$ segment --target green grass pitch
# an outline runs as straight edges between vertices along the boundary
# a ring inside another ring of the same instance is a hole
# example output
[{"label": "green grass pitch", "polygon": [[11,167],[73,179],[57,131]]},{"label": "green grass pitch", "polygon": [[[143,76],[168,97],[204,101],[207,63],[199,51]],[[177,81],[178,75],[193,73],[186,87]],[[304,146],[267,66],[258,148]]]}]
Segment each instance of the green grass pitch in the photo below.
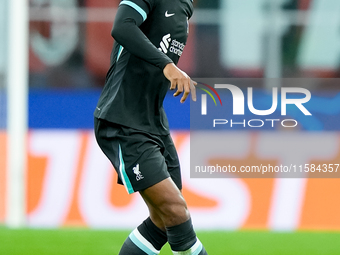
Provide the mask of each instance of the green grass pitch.
[{"label": "green grass pitch", "polygon": [[[317,254],[324,255],[331,254],[333,255],[340,254],[340,232],[309,232],[277,233],[261,231],[241,231],[233,232],[211,231],[207,232],[203,231],[198,231],[198,236],[206,248],[210,255],[279,255],[292,255],[297,254],[302,255],[306,254],[311,255]],[[4,227],[0,227],[0,255],[114,255],[118,254],[121,245],[129,233],[129,231],[122,231],[78,229],[66,229],[52,230],[30,229],[10,230]],[[160,255],[170,255],[172,254],[167,244],[161,251]]]}]

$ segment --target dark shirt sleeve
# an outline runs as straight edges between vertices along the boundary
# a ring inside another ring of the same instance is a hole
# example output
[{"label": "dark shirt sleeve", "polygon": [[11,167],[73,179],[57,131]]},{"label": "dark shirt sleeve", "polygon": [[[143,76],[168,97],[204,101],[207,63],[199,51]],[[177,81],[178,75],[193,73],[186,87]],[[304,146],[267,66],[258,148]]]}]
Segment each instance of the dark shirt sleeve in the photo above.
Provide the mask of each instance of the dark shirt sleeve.
[{"label": "dark shirt sleeve", "polygon": [[121,45],[129,52],[134,55],[158,67],[163,70],[166,65],[173,62],[170,58],[154,46],[141,30],[139,26],[143,23],[144,19],[138,11],[131,7],[126,5],[120,5],[117,11],[116,15],[115,20],[111,34],[116,41]]}]

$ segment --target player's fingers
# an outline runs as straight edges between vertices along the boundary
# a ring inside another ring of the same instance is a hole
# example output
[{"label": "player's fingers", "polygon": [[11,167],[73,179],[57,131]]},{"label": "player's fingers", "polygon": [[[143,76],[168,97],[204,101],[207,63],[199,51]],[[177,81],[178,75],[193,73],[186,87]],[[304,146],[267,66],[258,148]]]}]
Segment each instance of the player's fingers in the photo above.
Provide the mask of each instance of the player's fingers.
[{"label": "player's fingers", "polygon": [[191,86],[190,82],[191,83],[189,79],[188,83],[185,84],[184,91],[183,95],[180,102],[183,103],[184,103],[187,98],[188,97],[190,93],[190,88],[191,90],[190,86]]},{"label": "player's fingers", "polygon": [[198,83],[192,80],[190,80],[190,85],[191,97],[193,101],[196,101],[197,100],[196,93],[196,87],[195,87],[197,84]]},{"label": "player's fingers", "polygon": [[176,97],[180,95],[183,91],[181,90],[177,90],[173,95]]},{"label": "player's fingers", "polygon": [[183,85],[182,84],[178,84],[177,86],[177,90],[174,94],[175,98],[176,97],[182,93],[183,91]]},{"label": "player's fingers", "polygon": [[182,103],[184,103],[185,102],[187,98],[190,93],[191,92],[184,92],[184,93],[180,101]]},{"label": "player's fingers", "polygon": [[176,80],[172,80],[171,83],[170,90],[172,90],[176,89],[177,81]]}]

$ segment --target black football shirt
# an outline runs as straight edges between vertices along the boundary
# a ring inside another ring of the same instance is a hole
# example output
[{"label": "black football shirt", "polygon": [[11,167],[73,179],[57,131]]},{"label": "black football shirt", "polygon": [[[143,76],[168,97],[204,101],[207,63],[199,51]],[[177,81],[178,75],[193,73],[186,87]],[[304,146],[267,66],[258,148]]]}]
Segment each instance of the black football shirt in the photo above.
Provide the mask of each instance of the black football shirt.
[{"label": "black football shirt", "polygon": [[163,108],[163,101],[170,86],[170,82],[164,76],[163,69],[169,62],[177,64],[186,43],[189,30],[188,21],[193,12],[193,5],[191,0],[123,0],[119,5],[112,32],[115,41],[111,55],[111,65],[106,77],[106,81],[94,114],[97,118],[136,129],[159,135],[169,134],[169,127],[166,115]]}]

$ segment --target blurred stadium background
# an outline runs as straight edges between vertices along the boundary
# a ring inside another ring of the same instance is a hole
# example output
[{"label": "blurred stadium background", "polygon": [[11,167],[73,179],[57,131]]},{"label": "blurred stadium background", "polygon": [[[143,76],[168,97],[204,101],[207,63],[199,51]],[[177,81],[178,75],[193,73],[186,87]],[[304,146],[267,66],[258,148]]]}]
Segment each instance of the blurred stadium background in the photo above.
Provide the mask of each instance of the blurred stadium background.
[{"label": "blurred stadium background", "polygon": [[[12,0],[0,0],[0,226],[0,254],[116,254],[127,233],[146,217],[147,210],[137,195],[128,196],[123,188],[116,185],[116,174],[97,146],[92,132],[93,112],[105,79],[112,43],[110,32],[119,0],[29,0],[29,37],[27,46],[29,51],[28,104],[28,130],[23,147],[27,159],[21,179],[13,181],[22,184],[24,199],[24,212],[11,221],[11,202],[10,185],[8,155],[8,132],[10,109],[7,108],[10,88],[9,47],[13,42],[7,40],[11,28],[9,7]],[[179,66],[192,77],[247,78],[312,78],[316,80],[307,87],[318,100],[313,115],[313,131],[303,124],[298,130],[287,132],[277,128],[274,134],[277,144],[289,141],[290,147],[277,153],[274,157],[257,153],[259,146],[265,146],[273,136],[273,132],[236,131],[229,136],[242,139],[242,153],[225,155],[226,160],[251,164],[262,162],[280,164],[293,159],[299,164],[312,163],[340,164],[340,87],[338,81],[340,74],[340,0],[194,0],[196,11],[190,23],[190,36]],[[196,227],[211,254],[340,254],[340,179],[208,179],[202,185],[200,180],[190,178],[189,169],[183,168],[184,192]],[[189,166],[189,103],[181,104],[169,94],[165,103],[172,132],[183,166]],[[289,149],[307,143],[293,156]],[[265,93],[269,85],[256,87],[260,93]]]}]

